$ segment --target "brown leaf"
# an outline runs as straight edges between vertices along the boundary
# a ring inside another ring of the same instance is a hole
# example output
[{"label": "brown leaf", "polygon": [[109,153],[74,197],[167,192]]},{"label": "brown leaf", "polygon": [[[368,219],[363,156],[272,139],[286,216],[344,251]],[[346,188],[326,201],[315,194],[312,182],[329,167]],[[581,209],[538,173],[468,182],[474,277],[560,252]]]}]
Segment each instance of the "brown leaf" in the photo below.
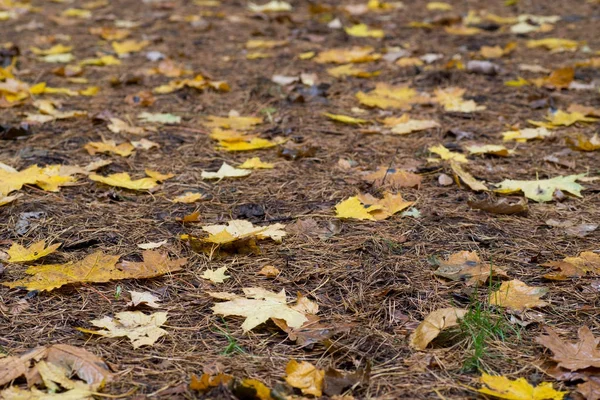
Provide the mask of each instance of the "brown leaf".
[{"label": "brown leaf", "polygon": [[189,386],[191,390],[197,390],[195,391],[205,392],[211,389],[220,385],[227,385],[233,378],[232,376],[220,373],[214,376],[205,373],[199,378],[195,375],[191,375],[191,381]]},{"label": "brown leaf", "polygon": [[340,395],[346,390],[358,384],[365,384],[369,382],[370,368],[368,365],[366,370],[360,369],[354,372],[349,373],[329,367],[325,372],[324,379],[323,391],[325,395],[330,396]]},{"label": "brown leaf", "polygon": [[129,275],[130,278],[149,278],[159,276],[181,270],[183,266],[187,263],[187,258],[175,259],[170,259],[167,254],[152,250],[147,250],[142,253],[143,258],[143,262],[136,262],[124,261],[117,265],[118,268],[123,271],[124,275]]},{"label": "brown leaf", "polygon": [[565,280],[572,277],[577,277],[584,276],[589,272],[596,274],[600,274],[600,255],[592,252],[581,252],[578,257],[567,257],[560,261],[551,261],[541,265],[553,268],[556,271],[544,275],[544,278],[554,280]]},{"label": "brown leaf", "polygon": [[377,171],[364,175],[362,179],[373,184],[376,187],[387,187],[393,190],[404,187],[414,187],[419,188],[422,181],[422,176],[400,169],[383,167],[379,167]]},{"label": "brown leaf", "polygon": [[568,88],[570,83],[573,82],[575,76],[575,72],[573,67],[564,67],[566,68],[561,68],[553,71],[546,79],[545,77],[544,83],[553,86],[558,89]]},{"label": "brown leaf", "polygon": [[496,202],[492,199],[487,199],[479,201],[469,200],[468,204],[471,208],[478,209],[488,212],[497,214],[526,216],[528,212],[527,202],[526,198],[521,198],[515,203],[511,203],[508,198],[502,198]]},{"label": "brown leaf", "polygon": [[577,385],[577,392],[583,395],[586,400],[600,400],[600,377],[596,376],[589,376],[588,381]]},{"label": "brown leaf", "polygon": [[476,252],[463,251],[453,254],[445,261],[440,262],[440,266],[433,274],[455,281],[465,281],[467,286],[471,286],[485,283],[491,275],[507,277],[506,271],[491,264],[482,263]]},{"label": "brown leaf", "polygon": [[595,338],[592,332],[587,326],[583,326],[578,330],[579,342],[573,343],[563,341],[552,328],[546,326],[546,331],[549,335],[541,335],[535,339],[538,343],[548,348],[554,353],[553,360],[557,362],[559,367],[565,368],[571,370],[579,370],[591,367],[600,367],[600,349],[597,348],[600,342],[600,338]]}]

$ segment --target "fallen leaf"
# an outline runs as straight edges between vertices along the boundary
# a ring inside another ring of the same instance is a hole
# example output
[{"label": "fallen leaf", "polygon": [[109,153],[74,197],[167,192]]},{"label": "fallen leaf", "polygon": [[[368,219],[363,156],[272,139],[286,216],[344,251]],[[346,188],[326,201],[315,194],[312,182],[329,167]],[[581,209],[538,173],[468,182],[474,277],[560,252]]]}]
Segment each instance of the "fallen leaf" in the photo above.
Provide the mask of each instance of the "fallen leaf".
[{"label": "fallen leaf", "polygon": [[255,126],[263,123],[263,119],[258,117],[254,117],[232,116],[226,117],[208,116],[206,121],[202,124],[210,128],[220,128],[238,130],[247,130],[251,129]]},{"label": "fallen leaf", "polygon": [[344,29],[346,33],[350,36],[359,37],[364,37],[383,38],[385,35],[384,31],[380,29],[374,29],[369,27],[365,24],[360,23]]},{"label": "fallen leaf", "polygon": [[127,306],[132,307],[136,307],[142,305],[146,305],[153,308],[159,308],[162,306],[156,302],[160,301],[158,297],[149,292],[145,292],[129,291],[131,297],[131,301],[127,303]]},{"label": "fallen leaf", "polygon": [[278,293],[270,292],[261,288],[243,288],[246,298],[240,297],[221,303],[216,304],[212,307],[213,313],[226,316],[233,315],[247,317],[242,325],[243,332],[246,332],[254,328],[272,318],[284,319],[288,326],[295,328],[299,328],[307,319],[304,314],[292,308],[286,304],[286,300],[285,289]]},{"label": "fallen leaf", "polygon": [[178,124],[182,121],[180,116],[176,116],[172,114],[166,113],[153,113],[143,112],[138,114],[138,118],[143,122],[150,123],[173,124]]},{"label": "fallen leaf", "polygon": [[302,393],[319,397],[322,395],[322,390],[325,372],[326,371],[318,369],[310,363],[305,361],[299,362],[291,358],[286,367],[286,374],[285,381],[291,386],[295,388],[301,389]]},{"label": "fallen leaf", "polygon": [[496,201],[489,199],[479,201],[469,200],[468,205],[472,208],[479,209],[491,213],[507,215],[527,215],[528,211],[527,200],[524,198],[520,198],[518,202],[510,202],[507,198],[502,198]]},{"label": "fallen leaf", "polygon": [[532,139],[541,139],[552,136],[552,132],[548,131],[545,127],[539,127],[537,128],[529,128],[504,132],[502,133],[504,141],[509,141],[513,140],[519,142],[525,142]]},{"label": "fallen leaf", "polygon": [[344,64],[339,66],[338,66],[327,69],[327,73],[331,76],[338,78],[343,78],[349,76],[360,78],[369,78],[374,77],[380,75],[380,71],[370,71],[366,69],[356,66],[352,64]]},{"label": "fallen leaf", "polygon": [[[408,118],[408,120],[404,122],[400,122],[391,126],[391,131],[393,134],[404,135],[415,132],[436,128],[440,126],[436,121],[430,120],[417,120]],[[384,119],[384,124],[386,124]]]},{"label": "fallen leaf", "polygon": [[190,204],[198,201],[204,199],[204,195],[202,193],[192,192],[187,192],[182,195],[179,196],[174,199],[173,198],[173,202],[178,203],[183,203]]},{"label": "fallen leaf", "polygon": [[272,49],[277,47],[284,46],[288,44],[288,40],[270,40],[256,39],[252,39],[247,41],[245,47],[248,49],[252,49],[263,48]]},{"label": "fallen leaf", "polygon": [[552,383],[548,382],[543,382],[534,387],[523,378],[512,380],[503,376],[494,376],[483,373],[480,379],[481,383],[485,386],[478,390],[478,392],[503,399],[514,400],[562,400],[567,392],[561,392],[553,389]]},{"label": "fallen leaf", "polygon": [[457,326],[458,326],[460,320],[467,314],[467,310],[458,308],[443,308],[432,312],[423,320],[409,338],[409,342],[412,347],[418,350],[424,350],[430,342],[438,336],[443,330]]},{"label": "fallen leaf", "polygon": [[45,239],[32,244],[28,249],[16,243],[13,243],[7,253],[10,257],[7,261],[13,263],[22,262],[26,262],[36,260],[55,252],[62,243],[57,243],[46,247]]},{"label": "fallen leaf", "polygon": [[475,191],[487,191],[489,190],[484,183],[475,179],[471,174],[464,170],[460,164],[454,161],[451,161],[451,167],[453,172],[471,189]]},{"label": "fallen leaf", "polygon": [[111,132],[116,133],[120,133],[122,132],[135,135],[146,135],[146,130],[142,127],[137,127],[133,126],[126,122],[120,119],[116,118],[110,118],[110,123],[106,126]]},{"label": "fallen leaf", "polygon": [[151,346],[161,337],[167,334],[167,331],[161,328],[167,320],[167,312],[159,312],[147,315],[139,311],[128,311],[115,314],[114,318],[106,316],[100,319],[90,321],[91,325],[105,329],[97,331],[81,328],[77,328],[79,331],[111,338],[120,337],[126,337],[130,339],[134,349],[144,346]]},{"label": "fallen leaf", "polygon": [[427,10],[432,11],[449,11],[453,9],[453,5],[443,2],[428,2],[426,6]]},{"label": "fallen leaf", "polygon": [[590,272],[594,274],[600,274],[600,255],[589,251],[585,252],[581,252],[577,257],[567,257],[560,261],[551,261],[541,265],[550,267],[557,271],[549,273],[544,275],[544,278],[554,280],[565,280],[572,277],[577,277],[584,276]]},{"label": "fallen leaf", "polygon": [[420,175],[399,169],[391,168],[381,166],[374,172],[368,173],[362,176],[363,180],[371,183],[376,187],[388,187],[393,190],[404,187],[414,187],[419,188],[423,179]]},{"label": "fallen leaf", "polygon": [[369,46],[363,47],[353,47],[349,49],[333,49],[321,52],[314,59],[315,62],[320,63],[335,63],[340,64],[357,63],[361,63],[375,61],[381,58],[381,55],[374,53],[374,48]]},{"label": "fallen leaf", "polygon": [[435,89],[435,100],[444,107],[445,111],[456,112],[469,113],[486,109],[486,107],[478,105],[472,100],[464,100],[463,96],[466,90],[459,88],[452,87],[444,89]]},{"label": "fallen leaf", "polygon": [[386,192],[383,199],[377,199],[368,195],[353,196],[335,205],[336,215],[337,218],[348,219],[371,220],[378,220],[385,219],[411,206],[415,202],[408,202],[403,200],[400,194],[393,194]]},{"label": "fallen leaf", "polygon": [[128,40],[121,42],[112,42],[111,45],[113,49],[119,57],[124,56],[129,53],[138,52],[142,50],[151,43],[148,41],[143,41]]},{"label": "fallen leaf", "polygon": [[514,193],[522,191],[526,197],[538,202],[547,202],[552,200],[554,192],[557,190],[565,191],[581,198],[581,191],[585,187],[575,182],[586,176],[586,174],[578,174],[580,175],[559,176],[554,178],[534,181],[505,180],[495,185],[498,187],[497,192],[507,194]]},{"label": "fallen leaf", "polygon": [[473,155],[479,155],[488,154],[495,155],[501,157],[507,157],[514,153],[514,150],[508,150],[505,146],[499,145],[474,145],[470,146],[465,146],[468,152]]},{"label": "fallen leaf", "polygon": [[242,177],[250,175],[253,171],[246,169],[239,169],[232,166],[224,162],[220,168],[217,172],[212,172],[202,171],[201,175],[202,179],[218,179],[220,180],[226,178],[238,177]]},{"label": "fallen leaf", "polygon": [[591,151],[595,151],[600,149],[600,137],[598,137],[598,134],[595,134],[589,139],[582,135],[578,135],[576,139],[568,137],[566,138],[566,142],[572,149],[576,150],[589,152]]},{"label": "fallen leaf", "polygon": [[332,120],[343,123],[353,125],[366,124],[364,123],[370,122],[369,121],[362,119],[344,115],[334,114],[329,113],[325,113],[323,114]]},{"label": "fallen leaf", "polygon": [[280,274],[280,270],[275,267],[271,265],[265,265],[258,273],[258,274],[263,275],[267,277],[275,277],[279,275]]},{"label": "fallen leaf", "polygon": [[432,100],[427,96],[418,92],[414,89],[404,86],[391,86],[384,83],[377,83],[375,89],[367,93],[361,92],[357,92],[355,96],[359,101],[362,104],[369,107],[375,107],[383,109],[393,108],[396,109],[409,110],[413,104],[421,104],[430,102]]},{"label": "fallen leaf", "polygon": [[447,260],[441,261],[438,268],[433,274],[455,281],[465,281],[467,286],[471,286],[476,285],[480,286],[486,282],[492,276],[496,276],[507,277],[506,271],[492,264],[488,264],[482,263],[476,252],[463,251],[450,255]]},{"label": "fallen leaf", "polygon": [[204,373],[199,379],[196,375],[192,375],[191,380],[189,387],[190,389],[202,392],[206,392],[212,388],[217,387],[221,385],[226,385],[233,380],[233,376],[220,373],[214,376]]},{"label": "fallen leaf", "polygon": [[209,280],[214,283],[223,283],[225,280],[230,278],[230,276],[224,274],[227,270],[227,267],[221,267],[219,268],[215,270],[205,270],[201,276],[204,280],[205,279]]},{"label": "fallen leaf", "polygon": [[88,142],[84,147],[87,152],[91,155],[94,155],[98,153],[113,153],[121,156],[126,157],[132,154],[135,148],[131,143],[127,142],[122,143],[117,145],[115,141],[111,140],[104,140],[101,142]]},{"label": "fallen leaf", "polygon": [[523,282],[515,279],[507,282],[503,282],[498,290],[490,294],[489,298],[490,304],[518,311],[522,311],[528,308],[539,307],[543,307],[549,304],[539,298],[543,296],[548,292],[548,287],[530,287]]},{"label": "fallen leaf", "polygon": [[249,151],[263,149],[271,148],[276,146],[280,142],[276,142],[261,138],[253,138],[249,140],[239,141],[220,141],[218,150],[233,151]]},{"label": "fallen leaf", "polygon": [[369,380],[370,370],[369,364],[366,369],[360,369],[354,372],[350,373],[344,371],[340,371],[331,367],[325,370],[323,389],[324,394],[338,400],[343,400],[345,398],[338,396],[347,390],[363,384],[367,384]]},{"label": "fallen leaf", "polygon": [[264,239],[269,238],[279,243],[287,233],[282,229],[286,226],[282,224],[274,224],[262,227],[260,226],[255,227],[251,222],[243,220],[232,220],[226,225],[215,225],[201,226],[205,232],[209,233],[209,237],[204,241],[217,244],[223,244],[250,237],[255,237],[259,239]]},{"label": "fallen leaf", "polygon": [[598,119],[594,118],[587,117],[579,112],[573,112],[569,113],[561,110],[557,110],[556,112],[552,113],[546,118],[547,122],[528,120],[529,123],[538,126],[545,127],[551,129],[560,126],[570,126],[578,122],[584,122],[589,123],[598,121]]},{"label": "fallen leaf", "polygon": [[117,265],[119,256],[106,255],[99,251],[89,255],[82,260],[63,264],[31,266],[24,272],[32,276],[18,281],[2,283],[4,285],[12,288],[23,287],[28,290],[50,291],[68,284],[95,283],[101,283],[113,280],[132,279],[143,279],[156,277],[181,270],[187,259],[170,260],[167,256],[156,251],[146,250],[143,254],[144,262],[132,262],[124,261]]},{"label": "fallen leaf", "polygon": [[598,346],[600,339],[595,338],[590,329],[586,326],[582,326],[578,331],[579,341],[574,343],[562,341],[558,334],[550,327],[545,328],[547,335],[541,335],[535,338],[536,342],[550,349],[554,355],[552,359],[558,363],[558,366],[572,371],[585,369],[591,367],[596,367],[600,368],[600,350]]},{"label": "fallen leaf", "polygon": [[244,169],[272,169],[274,168],[274,164],[266,162],[260,161],[262,160],[258,157],[254,157],[246,160],[239,166],[239,168]]},{"label": "fallen leaf", "polygon": [[251,11],[256,12],[279,12],[292,11],[292,6],[288,3],[284,1],[278,0],[273,0],[263,5],[259,5],[249,2],[248,7]]},{"label": "fallen leaf", "polygon": [[158,184],[154,179],[146,177],[136,180],[132,180],[129,174],[125,172],[119,173],[112,174],[106,177],[95,174],[90,174],[89,179],[112,186],[121,187],[132,190],[147,190],[155,188]]},{"label": "fallen leaf", "polygon": [[449,160],[458,163],[468,163],[468,159],[462,154],[450,151],[445,146],[441,145],[437,145],[429,148],[429,151],[440,156],[442,160]]},{"label": "fallen leaf", "polygon": [[531,40],[527,41],[526,46],[529,48],[536,48],[541,47],[545,48],[554,52],[565,51],[572,51],[576,50],[578,46],[578,42],[571,40],[559,38],[545,38],[543,39],[535,40]]},{"label": "fallen leaf", "polygon": [[137,246],[142,249],[147,250],[152,250],[160,247],[167,243],[167,239],[164,240],[159,242],[151,242],[139,244]]}]

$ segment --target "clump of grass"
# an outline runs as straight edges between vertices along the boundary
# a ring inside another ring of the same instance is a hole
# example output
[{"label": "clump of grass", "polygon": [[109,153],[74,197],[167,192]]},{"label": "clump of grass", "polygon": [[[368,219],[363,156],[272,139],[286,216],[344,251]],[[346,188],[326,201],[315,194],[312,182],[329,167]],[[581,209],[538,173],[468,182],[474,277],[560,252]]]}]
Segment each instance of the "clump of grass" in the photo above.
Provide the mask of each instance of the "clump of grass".
[{"label": "clump of grass", "polygon": [[225,330],[221,329],[222,328],[217,327],[217,331],[227,338],[225,339],[229,342],[221,353],[221,355],[243,354],[247,352],[240,346],[235,337],[233,337],[229,331],[227,323],[223,320],[225,326]]}]

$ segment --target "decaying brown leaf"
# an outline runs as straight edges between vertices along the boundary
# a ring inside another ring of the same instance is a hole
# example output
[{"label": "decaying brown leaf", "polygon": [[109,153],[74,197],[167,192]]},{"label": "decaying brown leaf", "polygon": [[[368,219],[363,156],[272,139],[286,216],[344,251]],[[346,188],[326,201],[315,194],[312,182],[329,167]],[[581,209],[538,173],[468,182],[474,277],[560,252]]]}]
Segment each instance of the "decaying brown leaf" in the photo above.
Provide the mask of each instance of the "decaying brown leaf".
[{"label": "decaying brown leaf", "polygon": [[489,198],[481,201],[471,200],[468,201],[468,205],[472,208],[477,209],[496,214],[526,216],[528,212],[527,198],[519,198],[515,201],[513,201],[509,198],[502,198],[495,200]]},{"label": "decaying brown leaf", "polygon": [[492,264],[482,263],[476,252],[463,251],[450,255],[447,260],[440,262],[440,266],[433,274],[455,281],[465,281],[467,286],[478,285],[484,284],[491,276],[498,276],[507,277],[505,270]]},{"label": "decaying brown leaf", "polygon": [[551,327],[546,327],[547,335],[540,335],[534,340],[552,351],[554,355],[552,358],[557,362],[559,367],[565,368],[572,371],[584,369],[590,367],[600,367],[600,349],[598,345],[600,342],[600,338],[595,338],[589,327],[583,326],[578,330],[579,341],[574,343],[563,341],[555,331]]},{"label": "decaying brown leaf", "polygon": [[379,167],[376,171],[366,174],[361,178],[365,181],[370,182],[376,187],[385,187],[394,190],[405,187],[414,187],[419,188],[422,181],[422,176],[400,169],[383,167]]}]

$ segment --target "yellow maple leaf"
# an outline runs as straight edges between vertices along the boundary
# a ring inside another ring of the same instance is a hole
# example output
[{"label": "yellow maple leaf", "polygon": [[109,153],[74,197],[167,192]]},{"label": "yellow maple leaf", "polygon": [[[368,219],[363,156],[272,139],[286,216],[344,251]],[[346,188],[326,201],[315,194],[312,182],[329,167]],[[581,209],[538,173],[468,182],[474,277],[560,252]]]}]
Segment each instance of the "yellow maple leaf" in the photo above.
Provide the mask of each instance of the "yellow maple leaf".
[{"label": "yellow maple leaf", "polygon": [[204,280],[205,279],[209,280],[214,283],[223,283],[225,280],[230,278],[230,276],[226,275],[225,272],[227,271],[227,267],[221,267],[215,270],[208,270],[210,269],[205,270],[201,276]]},{"label": "yellow maple leaf", "polygon": [[556,391],[550,382],[543,382],[534,387],[523,378],[512,380],[503,376],[494,376],[483,373],[479,381],[485,386],[477,391],[481,393],[503,399],[512,400],[562,400],[567,392]]},{"label": "yellow maple leaf", "polygon": [[275,168],[273,163],[264,162],[258,157],[254,157],[246,160],[239,166],[239,168],[246,169],[271,169]]},{"label": "yellow maple leaf", "polygon": [[361,47],[355,47],[357,46],[347,49],[343,48],[327,50],[319,53],[314,60],[316,63],[335,63],[340,64],[357,63],[361,63],[375,61],[381,58],[381,55],[374,53],[374,48],[369,46]]},{"label": "yellow maple leaf", "polygon": [[132,190],[148,190],[153,188],[157,186],[158,184],[154,179],[150,178],[143,178],[136,180],[132,180],[129,174],[125,172],[121,173],[117,173],[107,176],[102,176],[95,174],[90,174],[89,179],[112,186],[121,187]]},{"label": "yellow maple leaf", "polygon": [[150,315],[147,315],[140,311],[128,311],[115,314],[114,318],[106,316],[100,319],[90,321],[91,324],[104,330],[97,331],[81,328],[76,328],[83,332],[112,338],[119,337],[126,337],[130,339],[134,349],[144,346],[151,346],[161,337],[167,334],[167,331],[161,328],[167,320],[167,312],[157,312]]},{"label": "yellow maple leaf", "polygon": [[145,40],[143,41],[128,40],[121,42],[112,42],[111,45],[113,49],[117,54],[117,55],[122,56],[129,53],[138,52],[142,50],[150,44],[150,42]]},{"label": "yellow maple leaf", "polygon": [[457,308],[443,308],[431,312],[419,325],[409,338],[409,342],[412,347],[418,350],[424,350],[430,342],[438,336],[443,330],[453,327],[458,326],[460,320],[467,314],[468,310]]},{"label": "yellow maple leaf", "polygon": [[542,139],[547,137],[551,137],[553,134],[544,127],[539,127],[537,128],[529,128],[517,130],[507,131],[502,133],[503,137],[503,141],[508,141],[525,142],[532,139]]},{"label": "yellow maple leaf", "polygon": [[528,120],[528,122],[534,125],[546,127],[550,129],[559,126],[570,126],[578,122],[595,122],[599,120],[596,118],[587,117],[583,114],[579,112],[566,112],[559,110],[545,118],[549,121],[547,122],[534,121]]},{"label": "yellow maple leaf", "polygon": [[118,145],[116,143],[114,140],[103,140],[103,142],[89,142],[83,147],[90,155],[94,155],[97,153],[113,153],[121,156],[126,157],[132,154],[135,148],[132,144],[128,142],[124,142]]},{"label": "yellow maple leaf", "polygon": [[380,29],[374,29],[369,27],[365,24],[357,24],[350,27],[344,29],[347,34],[351,36],[358,37],[364,37],[383,38],[385,35],[384,31]]},{"label": "yellow maple leaf", "polygon": [[[391,130],[392,134],[404,135],[416,132],[435,128],[441,126],[436,121],[430,120],[418,120],[409,118],[405,121],[396,123],[397,124],[392,125]],[[388,119],[388,123],[390,122]]]},{"label": "yellow maple leaf", "polygon": [[203,125],[212,128],[220,128],[238,130],[250,130],[255,126],[263,123],[263,118],[257,117],[232,116],[226,117],[208,116],[206,121],[202,122]]},{"label": "yellow maple leaf", "polygon": [[375,220],[375,217],[369,212],[382,207],[378,206],[365,207],[362,203],[357,196],[353,196],[339,203],[335,207],[336,213],[336,217],[341,218],[355,219],[364,220]]},{"label": "yellow maple leaf", "polygon": [[289,41],[285,40],[268,40],[256,39],[252,39],[247,41],[245,46],[247,49],[251,49],[266,48],[270,49],[287,45]]},{"label": "yellow maple leaf", "polygon": [[240,220],[232,220],[226,225],[214,225],[202,226],[202,228],[205,232],[209,233],[209,237],[204,241],[219,244],[223,244],[250,237],[255,237],[259,239],[269,238],[277,242],[281,242],[286,233],[283,229],[286,226],[278,223],[262,227],[260,226],[255,227],[250,221]]},{"label": "yellow maple leaf", "polygon": [[463,169],[459,163],[451,161],[451,167],[454,173],[470,188],[475,191],[487,191],[489,190],[484,183],[477,180],[469,173]]},{"label": "yellow maple leaf", "polygon": [[115,57],[111,55],[106,55],[96,58],[89,58],[81,60],[78,65],[81,66],[89,66],[87,65],[96,66],[103,66],[120,65],[121,61]]},{"label": "yellow maple leaf", "polygon": [[93,283],[101,283],[113,280],[130,279],[140,279],[156,277],[180,270],[187,261],[187,259],[170,260],[166,254],[162,254],[157,251],[147,250],[143,252],[144,262],[130,262],[126,261],[116,264],[120,257],[104,254],[100,251],[89,255],[82,260],[63,264],[31,266],[24,272],[33,276],[12,282],[2,284],[12,288],[23,287],[29,290],[49,291],[68,284]]},{"label": "yellow maple leaf", "polygon": [[598,134],[594,134],[590,139],[582,135],[578,135],[576,139],[568,137],[566,139],[567,144],[573,149],[587,152],[591,151],[595,151],[600,149],[600,138]]},{"label": "yellow maple leaf", "polygon": [[39,55],[51,55],[68,53],[72,51],[73,47],[74,46],[66,46],[62,44],[58,44],[46,49],[42,49],[35,47],[31,47],[30,49],[34,54]]},{"label": "yellow maple leaf", "polygon": [[276,142],[261,138],[253,138],[246,141],[223,141],[219,142],[218,150],[222,150],[234,152],[235,151],[247,151],[263,149],[271,148],[277,146],[280,142]]},{"label": "yellow maple leaf", "polygon": [[412,104],[417,104],[426,103],[430,101],[428,97],[407,86],[391,86],[384,83],[378,83],[373,91],[367,93],[361,92],[356,93],[357,98],[361,104],[371,107],[377,107],[383,109],[391,108],[404,109],[409,110],[412,106]]},{"label": "yellow maple leaf", "polygon": [[167,174],[163,174],[157,171],[148,169],[144,169],[147,176],[155,180],[155,181],[162,182],[171,178],[175,176],[176,175],[171,173]]},{"label": "yellow maple leaf", "polygon": [[444,89],[435,89],[435,100],[442,105],[446,111],[467,113],[484,110],[487,108],[484,106],[477,105],[475,101],[471,100],[464,100],[463,96],[466,90],[461,88],[452,87]]},{"label": "yellow maple leaf", "polygon": [[58,191],[59,187],[70,184],[76,180],[72,176],[62,175],[59,166],[48,166],[42,169],[36,165],[32,165],[24,170],[20,171],[10,168],[0,168],[0,195],[5,196],[13,191],[21,189],[23,185],[30,184],[36,185],[47,191]]},{"label": "yellow maple leaf", "polygon": [[538,307],[543,307],[549,304],[539,298],[543,296],[548,292],[548,287],[532,287],[517,279],[507,282],[503,282],[498,290],[490,294],[489,297],[490,304],[515,310],[521,311],[527,308]]},{"label": "yellow maple leaf", "polygon": [[242,288],[246,297],[236,297],[229,301],[215,304],[212,308],[214,314],[228,316],[233,315],[247,317],[241,326],[244,332],[248,331],[267,321],[271,318],[283,319],[289,327],[298,328],[302,326],[308,319],[303,313],[287,305],[285,289],[278,293],[271,292],[260,288]]},{"label": "yellow maple leaf", "polygon": [[561,51],[575,51],[578,46],[578,42],[571,40],[559,38],[543,38],[545,39],[533,40],[529,40],[526,44],[527,48],[532,48],[543,47],[554,52]]},{"label": "yellow maple leaf", "polygon": [[322,389],[324,381],[325,371],[317,368],[310,363],[305,361],[299,362],[291,358],[286,367],[286,374],[285,381],[291,386],[302,390],[302,394],[318,397],[322,396]]},{"label": "yellow maple leaf", "polygon": [[13,263],[18,262],[26,262],[36,260],[40,258],[44,257],[56,251],[57,248],[61,246],[62,243],[57,243],[46,247],[46,244],[44,240],[42,240],[32,244],[28,249],[16,243],[13,243],[7,253],[10,257],[8,261]]},{"label": "yellow maple leaf", "polygon": [[429,151],[436,154],[440,156],[442,160],[447,160],[454,161],[460,163],[468,163],[468,159],[462,154],[451,151],[442,145],[437,145],[429,148]]},{"label": "yellow maple leaf", "polygon": [[366,120],[362,119],[344,115],[327,113],[323,113],[325,116],[332,120],[343,123],[353,125],[363,124],[369,122]]},{"label": "yellow maple leaf", "polygon": [[528,181],[518,180],[505,180],[497,184],[498,189],[495,190],[500,193],[510,194],[522,191],[526,197],[539,202],[547,202],[552,200],[554,192],[558,189],[572,194],[581,198],[581,191],[585,187],[575,182],[586,176],[585,172],[584,174],[564,176],[559,176],[554,178],[548,179]]},{"label": "yellow maple leaf", "polygon": [[193,203],[200,200],[204,198],[203,193],[187,192],[182,195],[179,196],[174,199],[173,198],[173,202],[187,203],[188,204]]},{"label": "yellow maple leaf", "polygon": [[334,77],[339,78],[347,76],[351,76],[361,78],[368,78],[378,76],[380,73],[380,71],[375,71],[371,72],[362,68],[360,68],[352,64],[344,64],[339,66],[327,69],[328,74]]},{"label": "yellow maple leaf", "polygon": [[508,149],[504,146],[500,145],[472,145],[470,146],[466,146],[467,151],[473,155],[480,155],[489,154],[501,157],[508,157],[516,151]]}]

